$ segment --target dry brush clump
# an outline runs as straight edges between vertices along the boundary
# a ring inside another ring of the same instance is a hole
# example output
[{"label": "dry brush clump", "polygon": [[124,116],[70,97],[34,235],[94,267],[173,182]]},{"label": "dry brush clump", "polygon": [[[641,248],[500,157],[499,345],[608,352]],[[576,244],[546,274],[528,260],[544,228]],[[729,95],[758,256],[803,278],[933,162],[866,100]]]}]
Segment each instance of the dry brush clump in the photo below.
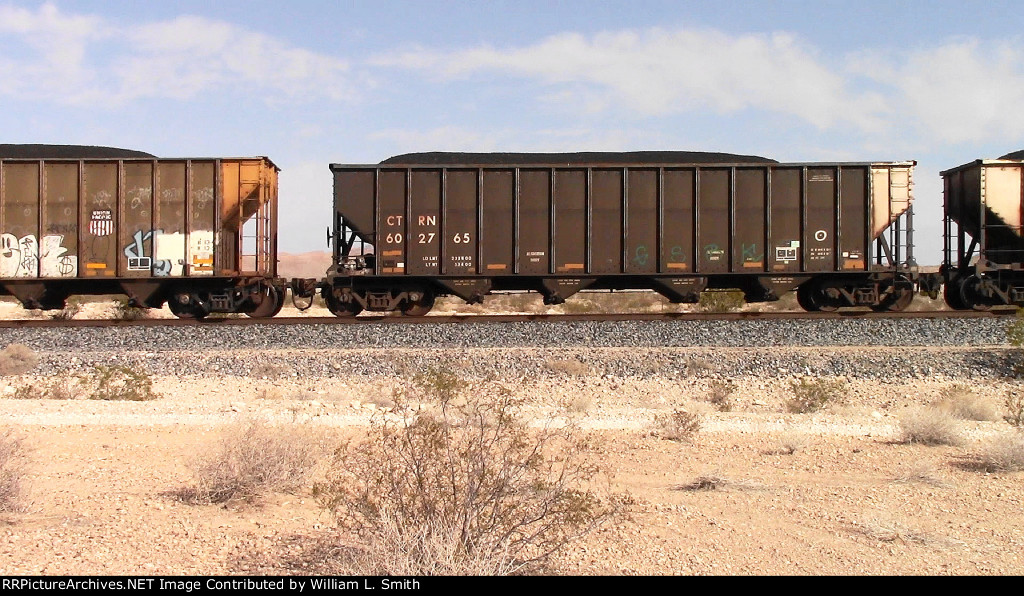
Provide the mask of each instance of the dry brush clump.
[{"label": "dry brush clump", "polygon": [[26,451],[22,438],[18,437],[9,428],[0,432],[0,512],[12,512],[19,511],[24,507],[25,483]]},{"label": "dry brush clump", "polygon": [[707,401],[716,407],[717,411],[726,412],[731,411],[733,407],[732,396],[737,387],[734,381],[728,380],[713,380],[710,384],[707,393]]},{"label": "dry brush clump", "polygon": [[1024,471],[1024,432],[1018,430],[998,434],[991,438],[984,444],[978,457],[980,466],[987,471],[996,472],[1013,472]]},{"label": "dry brush clump", "polygon": [[126,297],[120,297],[114,301],[112,315],[115,320],[129,321],[150,318],[151,309],[139,306]]},{"label": "dry brush clump", "polygon": [[81,303],[68,301],[64,308],[51,313],[50,318],[54,320],[63,321],[72,320],[82,309]]},{"label": "dry brush clump", "polygon": [[468,382],[441,370],[433,370],[407,389],[406,395],[437,406],[430,408],[400,408],[402,414],[375,418],[366,440],[339,448],[325,482],[314,488],[323,507],[335,517],[340,529],[352,532],[360,539],[360,548],[343,550],[337,567],[347,573],[378,575],[501,575],[545,571],[554,554],[593,530],[617,512],[617,501],[599,491],[600,472],[588,459],[589,448],[573,427],[533,429],[519,417],[519,402],[497,383]]},{"label": "dry brush clump", "polygon": [[941,479],[938,475],[935,465],[929,462],[912,462],[909,466],[902,471],[893,478],[893,482],[899,484],[912,484],[916,483],[948,488],[951,484]]},{"label": "dry brush clump", "polygon": [[90,399],[108,401],[148,401],[160,398],[160,394],[153,389],[153,380],[149,373],[143,369],[124,365],[94,365],[91,370],[77,374],[61,374],[46,378],[39,378],[17,388],[11,397],[15,399],[46,399],[61,400]]},{"label": "dry brush clump", "polygon": [[901,441],[907,443],[917,443],[927,445],[939,445],[958,446],[963,444],[964,440],[961,429],[956,419],[948,411],[935,407],[913,408],[900,416]]},{"label": "dry brush clump", "polygon": [[1004,403],[1007,413],[1004,417],[1004,420],[1011,425],[1018,428],[1024,428],[1024,392],[1014,390],[1007,393]]},{"label": "dry brush clump", "polygon": [[327,451],[323,436],[301,425],[273,426],[258,420],[249,420],[232,425],[224,430],[218,446],[212,453],[193,464],[196,480],[195,484],[176,493],[181,500],[195,504],[208,504],[234,502],[254,502],[270,493],[291,491],[304,484],[309,478],[314,468]]},{"label": "dry brush clump", "polygon": [[791,413],[810,413],[818,411],[831,404],[840,403],[845,400],[848,389],[847,383],[841,379],[834,379],[802,377],[790,382],[790,388],[794,396],[784,403],[786,410]]},{"label": "dry brush clump", "polygon": [[998,409],[995,403],[990,400],[976,394],[969,386],[961,384],[955,384],[942,390],[939,398],[934,406],[946,411],[955,417],[967,420],[984,421],[993,421],[999,419]]},{"label": "dry brush clump", "polygon": [[654,417],[652,434],[663,439],[679,442],[691,442],[699,431],[703,423],[703,417],[699,413],[677,408],[667,414],[659,414]]},{"label": "dry brush clump", "polygon": [[153,382],[151,376],[145,370],[123,365],[95,365],[91,375],[86,377],[86,383],[91,389],[88,394],[89,399],[109,401],[148,401],[157,399],[161,396],[153,390]]},{"label": "dry brush clump", "polygon": [[583,377],[593,375],[594,371],[592,367],[575,358],[557,359],[559,358],[550,358],[545,361],[546,368],[554,374],[573,377]]},{"label": "dry brush clump", "polygon": [[805,433],[791,430],[780,433],[777,438],[778,443],[778,447],[774,452],[782,455],[792,455],[806,447],[810,441],[809,436]]},{"label": "dry brush clump", "polygon": [[726,490],[747,491],[756,491],[769,489],[768,487],[755,480],[742,478],[739,479],[722,476],[718,474],[706,474],[697,477],[689,483],[679,485],[675,487],[675,490],[691,492],[720,491]]},{"label": "dry brush clump", "polygon": [[0,352],[0,375],[17,375],[27,373],[38,365],[40,359],[31,348],[22,344],[14,343],[6,346]]},{"label": "dry brush clump", "polygon": [[704,312],[711,313],[719,313],[732,312],[742,308],[747,304],[743,292],[738,290],[708,290],[700,293],[698,300],[699,309]]}]

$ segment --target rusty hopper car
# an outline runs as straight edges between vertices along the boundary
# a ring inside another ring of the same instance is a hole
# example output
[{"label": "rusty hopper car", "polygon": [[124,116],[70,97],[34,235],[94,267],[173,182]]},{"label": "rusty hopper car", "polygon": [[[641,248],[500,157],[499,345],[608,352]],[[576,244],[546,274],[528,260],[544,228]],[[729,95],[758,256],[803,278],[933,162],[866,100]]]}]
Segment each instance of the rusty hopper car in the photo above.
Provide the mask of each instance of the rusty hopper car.
[{"label": "rusty hopper car", "polygon": [[772,300],[796,288],[800,305],[809,310],[827,310],[863,304],[879,310],[903,310],[913,299],[915,271],[911,239],[912,163],[781,163],[718,155],[709,160],[651,161],[648,154],[550,154],[442,154],[415,154],[372,165],[330,165],[334,178],[334,261],[321,291],[332,313],[347,317],[365,309],[420,314],[430,311],[435,295],[455,295],[474,303],[491,291],[528,290],[540,292],[547,303],[559,303],[582,289],[651,289],[676,302],[695,301],[704,289],[738,288],[752,301]]},{"label": "rusty hopper car", "polygon": [[1020,159],[1000,159],[996,160],[977,160],[940,173],[944,181],[944,255],[942,268],[946,301],[952,308],[985,310],[998,305],[1024,305],[1024,239],[1022,235],[1022,211],[1024,207],[1024,162]]},{"label": "rusty hopper car", "polygon": [[277,280],[276,263],[277,183],[278,169],[268,158],[168,158],[0,159],[0,293],[12,295],[28,308],[62,308],[70,295],[125,294],[135,304],[157,308],[165,303],[180,317],[201,317],[212,312],[244,312],[254,316],[274,316],[283,304],[285,285]]}]

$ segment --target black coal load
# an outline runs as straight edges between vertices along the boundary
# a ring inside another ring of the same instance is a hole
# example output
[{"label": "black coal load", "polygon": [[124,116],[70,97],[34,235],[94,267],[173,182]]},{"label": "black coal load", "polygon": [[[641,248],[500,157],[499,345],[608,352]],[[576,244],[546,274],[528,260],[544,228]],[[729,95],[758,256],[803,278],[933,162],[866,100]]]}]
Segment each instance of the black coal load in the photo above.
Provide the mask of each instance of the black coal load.
[{"label": "black coal load", "polygon": [[690,164],[777,163],[777,161],[765,157],[713,152],[683,151],[635,151],[633,152],[586,152],[564,153],[477,153],[455,152],[427,152],[402,154],[384,160],[380,164],[423,165],[578,165],[671,164],[681,163]]},{"label": "black coal load", "polygon": [[139,151],[102,146],[41,144],[0,144],[0,158],[7,159],[87,159],[156,158],[151,154]]}]

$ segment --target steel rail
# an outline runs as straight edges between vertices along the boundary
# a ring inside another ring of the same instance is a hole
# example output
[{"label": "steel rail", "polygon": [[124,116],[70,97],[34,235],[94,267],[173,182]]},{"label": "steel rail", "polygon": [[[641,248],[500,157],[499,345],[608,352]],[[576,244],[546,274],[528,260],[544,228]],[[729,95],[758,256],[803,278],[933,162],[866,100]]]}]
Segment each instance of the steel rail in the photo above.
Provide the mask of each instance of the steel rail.
[{"label": "steel rail", "polygon": [[530,322],[705,321],[774,320],[907,319],[984,318],[1013,316],[1017,311],[1016,307],[986,311],[949,311],[945,310],[902,312],[877,312],[861,309],[842,309],[832,312],[758,312],[754,311],[719,313],[605,313],[583,314],[469,314],[431,315],[416,317],[397,314],[366,314],[355,317],[280,317],[268,318],[230,317],[208,317],[202,320],[166,318],[56,320],[58,319],[22,319],[0,320],[0,328],[71,327],[120,327],[199,326],[300,325],[434,324],[468,324]]}]

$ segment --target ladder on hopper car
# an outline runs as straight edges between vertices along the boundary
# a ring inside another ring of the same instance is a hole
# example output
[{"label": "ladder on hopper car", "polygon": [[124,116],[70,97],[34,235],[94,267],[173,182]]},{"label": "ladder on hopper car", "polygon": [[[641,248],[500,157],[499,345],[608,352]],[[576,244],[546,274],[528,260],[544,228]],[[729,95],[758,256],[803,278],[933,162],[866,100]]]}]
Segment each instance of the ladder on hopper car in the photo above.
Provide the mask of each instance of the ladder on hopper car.
[{"label": "ladder on hopper car", "polygon": [[907,209],[904,217],[897,218],[889,227],[887,231],[878,237],[876,241],[875,259],[877,265],[889,267],[912,268],[917,266],[914,256],[913,227],[913,206]]},{"label": "ladder on hopper car", "polygon": [[[265,195],[266,189],[262,179],[242,178],[240,182],[243,198],[240,206],[244,223],[240,232],[240,240],[239,253],[242,272],[251,272],[274,271],[273,262],[273,204]],[[253,172],[258,176],[260,171],[243,169],[243,172]]]}]

